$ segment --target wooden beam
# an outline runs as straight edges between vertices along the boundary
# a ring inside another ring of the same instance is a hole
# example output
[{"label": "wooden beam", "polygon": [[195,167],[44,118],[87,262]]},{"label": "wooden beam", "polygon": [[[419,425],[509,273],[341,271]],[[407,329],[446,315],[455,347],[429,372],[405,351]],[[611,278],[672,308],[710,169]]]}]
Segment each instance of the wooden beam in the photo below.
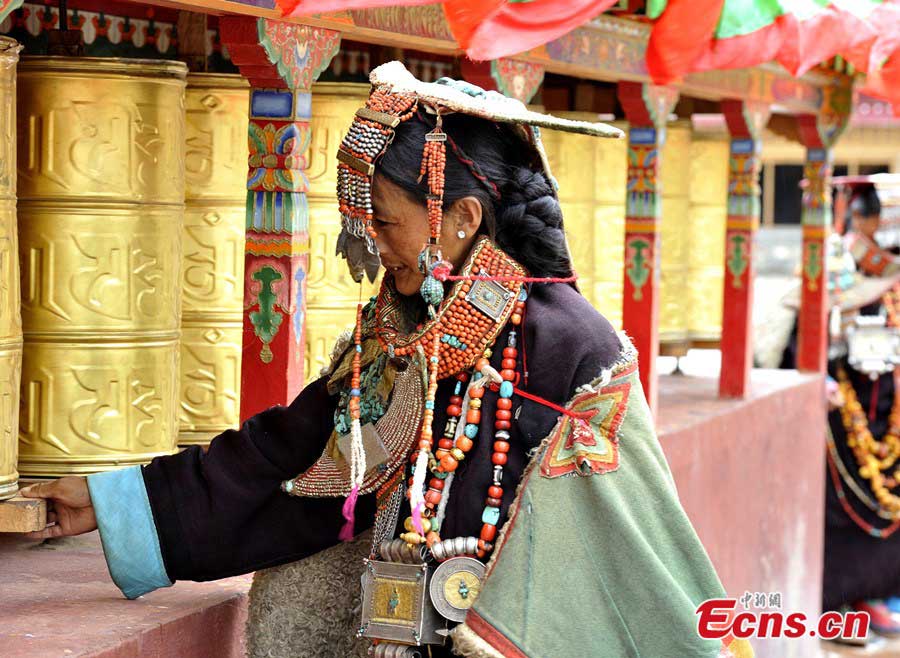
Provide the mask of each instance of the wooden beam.
[{"label": "wooden beam", "polygon": [[190,71],[195,72],[205,72],[207,68],[206,44],[208,16],[201,13],[182,11],[178,15],[176,27],[178,37],[177,48],[179,59],[187,64]]},{"label": "wooden beam", "polygon": [[[296,19],[284,19],[272,0],[155,0],[149,4],[219,15],[234,14],[279,20],[337,31],[346,39],[446,55],[463,55],[451,34],[440,4],[413,7],[394,7],[366,10],[351,10]],[[651,83],[646,67],[646,50],[651,28],[650,24],[605,14],[543,46],[515,56],[516,60],[540,64],[546,72],[593,80],[616,82],[624,80]],[[682,82],[672,85],[680,94],[709,100],[738,99],[771,104],[775,113],[817,113],[824,95],[823,88],[833,84],[833,76],[814,72],[795,79],[777,65],[765,65],[754,68],[689,74]],[[842,76],[842,84],[849,88],[852,84],[850,76]]]},{"label": "wooden beam", "polygon": [[0,502],[0,532],[11,533],[22,533],[43,530],[47,523],[47,500],[40,499],[25,498],[21,496],[16,496],[10,499]]}]

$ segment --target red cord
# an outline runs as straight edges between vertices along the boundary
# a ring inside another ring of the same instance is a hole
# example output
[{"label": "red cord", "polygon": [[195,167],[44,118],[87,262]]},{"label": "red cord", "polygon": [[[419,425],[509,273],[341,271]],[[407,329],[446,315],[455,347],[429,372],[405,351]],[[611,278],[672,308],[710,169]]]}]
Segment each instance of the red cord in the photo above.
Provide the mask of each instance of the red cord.
[{"label": "red cord", "polygon": [[874,422],[876,418],[878,397],[880,380],[876,379],[873,384],[870,395],[869,422]]},{"label": "red cord", "polygon": [[528,383],[528,379],[529,373],[527,365],[527,354],[525,338],[525,324],[526,320],[527,304],[522,309],[520,325],[523,365],[524,385],[527,389]]},{"label": "red cord", "polygon": [[828,451],[826,455],[831,478],[836,490],[841,505],[845,512],[857,526],[868,534],[877,538],[886,539],[892,535],[900,526],[900,520],[895,521],[883,529],[877,529],[860,517],[850,505],[843,487],[830,451]]},{"label": "red cord", "polygon": [[506,282],[529,283],[570,283],[577,281],[577,275],[573,274],[572,276],[563,278],[549,277],[503,276],[479,275],[471,275],[463,276],[446,274],[448,275],[436,275],[436,278],[442,281],[485,281]]},{"label": "red cord", "polygon": [[587,420],[591,418],[594,413],[593,411],[578,412],[567,409],[538,396],[530,394],[514,386],[514,393],[524,398],[538,403],[567,416],[578,419]]}]

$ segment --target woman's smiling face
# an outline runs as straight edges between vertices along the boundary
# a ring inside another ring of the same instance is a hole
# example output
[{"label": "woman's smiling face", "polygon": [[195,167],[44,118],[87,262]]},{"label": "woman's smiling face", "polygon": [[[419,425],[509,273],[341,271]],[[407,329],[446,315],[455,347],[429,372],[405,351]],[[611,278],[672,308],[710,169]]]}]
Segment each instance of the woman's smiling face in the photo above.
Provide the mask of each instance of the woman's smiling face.
[{"label": "woman's smiling face", "polygon": [[[393,275],[397,292],[409,296],[417,294],[425,278],[418,268],[418,256],[428,241],[430,232],[426,207],[415,200],[409,193],[386,178],[376,174],[372,188],[372,198],[374,215],[373,226],[377,234],[375,241],[379,251],[382,264],[388,272]],[[442,226],[441,245],[444,258],[452,263],[455,271],[461,265],[471,248],[481,221],[481,205],[473,196],[458,200],[445,214]],[[466,234],[465,239],[458,236],[460,230]]]}]

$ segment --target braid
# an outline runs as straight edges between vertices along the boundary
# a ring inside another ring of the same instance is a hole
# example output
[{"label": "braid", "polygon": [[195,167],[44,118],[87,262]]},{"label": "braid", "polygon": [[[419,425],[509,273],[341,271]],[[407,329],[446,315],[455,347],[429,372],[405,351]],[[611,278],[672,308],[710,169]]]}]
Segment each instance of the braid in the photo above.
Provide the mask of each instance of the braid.
[{"label": "braid", "polygon": [[[562,225],[562,211],[551,184],[542,172],[531,147],[513,127],[462,114],[449,114],[443,118],[443,129],[455,157],[447,157],[444,198],[445,208],[468,195],[477,198],[483,209],[481,230],[528,270],[530,276],[540,278],[569,278],[573,271]],[[427,190],[417,177],[420,170],[425,134],[435,126],[433,117],[426,115],[420,108],[412,119],[397,126],[392,143],[378,164],[379,171],[422,203],[426,202]]]},{"label": "braid", "polygon": [[461,163],[468,167],[473,176],[482,183],[495,200],[499,200],[501,196],[500,192],[496,184],[485,175],[475,161],[468,157],[465,153],[452,138],[448,134],[448,141],[454,153]]},{"label": "braid", "polygon": [[572,275],[572,268],[565,242],[565,235],[562,225],[563,220],[561,208],[550,183],[544,174],[520,165],[514,169],[496,211],[496,241],[500,247],[518,261],[528,265],[531,275],[547,277],[567,277]]}]

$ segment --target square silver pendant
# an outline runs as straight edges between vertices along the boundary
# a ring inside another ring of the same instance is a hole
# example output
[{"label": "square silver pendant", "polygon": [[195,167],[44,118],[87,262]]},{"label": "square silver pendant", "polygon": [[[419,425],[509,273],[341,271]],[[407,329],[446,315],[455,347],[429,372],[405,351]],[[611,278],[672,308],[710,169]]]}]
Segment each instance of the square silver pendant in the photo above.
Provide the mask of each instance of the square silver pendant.
[{"label": "square silver pendant", "polygon": [[500,320],[509,299],[513,296],[513,292],[496,282],[484,280],[475,280],[466,296],[466,301],[496,322]]},{"label": "square silver pendant", "polygon": [[426,564],[393,563],[374,560],[365,560],[366,567],[362,580],[362,617],[358,635],[371,639],[386,640],[410,645],[443,644],[446,632],[446,622],[435,610],[428,592],[432,572]]}]

